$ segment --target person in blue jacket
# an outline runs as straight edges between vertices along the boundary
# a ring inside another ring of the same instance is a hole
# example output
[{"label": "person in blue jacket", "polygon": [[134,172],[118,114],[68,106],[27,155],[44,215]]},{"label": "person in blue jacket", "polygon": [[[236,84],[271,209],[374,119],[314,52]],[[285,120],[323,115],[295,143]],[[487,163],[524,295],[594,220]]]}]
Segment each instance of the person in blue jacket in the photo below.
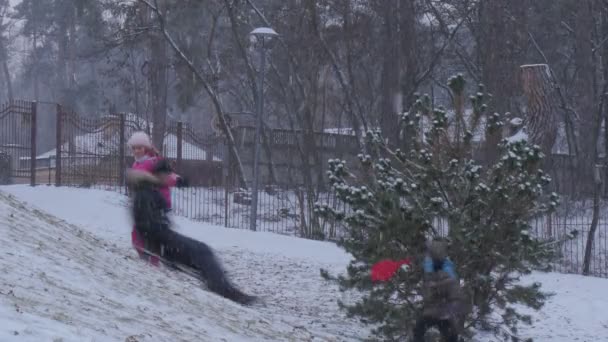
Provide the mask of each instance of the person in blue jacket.
[{"label": "person in blue jacket", "polygon": [[425,334],[428,329],[433,326],[437,327],[446,342],[457,342],[459,338],[458,322],[462,315],[460,311],[461,296],[459,282],[456,272],[454,263],[449,258],[447,252],[447,241],[443,239],[434,239],[427,244],[427,251],[423,261],[424,280],[423,283],[423,311],[421,316],[416,323],[413,332],[413,338],[414,342],[421,342],[425,340]]},{"label": "person in blue jacket", "polygon": [[446,273],[453,279],[458,279],[455,271],[455,267],[453,263],[449,258],[447,254],[447,241],[440,239],[435,239],[429,243],[428,247],[428,251],[424,258],[423,265],[424,273],[427,274],[442,271]]}]

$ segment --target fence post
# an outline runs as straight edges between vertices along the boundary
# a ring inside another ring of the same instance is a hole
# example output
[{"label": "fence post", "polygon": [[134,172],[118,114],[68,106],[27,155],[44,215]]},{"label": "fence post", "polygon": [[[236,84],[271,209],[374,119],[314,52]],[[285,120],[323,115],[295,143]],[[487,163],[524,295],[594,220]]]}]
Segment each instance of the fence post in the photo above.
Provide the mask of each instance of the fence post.
[{"label": "fence post", "polygon": [[177,144],[176,161],[176,165],[178,170],[182,169],[181,168],[182,160],[183,136],[183,124],[180,120],[178,123],[177,121]]},{"label": "fence post", "polygon": [[33,101],[31,104],[31,118],[30,125],[31,123],[30,132],[31,136],[30,143],[30,185],[35,187],[36,183],[36,158],[37,154],[36,150],[36,146],[37,138],[36,140],[37,126],[37,102]]},{"label": "fence post", "polygon": [[125,165],[125,113],[121,113],[119,116],[119,183],[121,187],[125,185],[125,170],[126,172]]},{"label": "fence post", "polygon": [[55,186],[61,186],[62,162],[62,122],[63,116],[61,104],[57,104],[56,109],[56,139],[55,168]]},{"label": "fence post", "polygon": [[223,168],[222,172],[224,180],[224,210],[225,220],[224,224],[227,229],[229,226],[229,203],[230,205],[229,196],[229,184],[231,185],[232,181],[231,172],[231,152],[225,139],[224,142],[224,150],[222,164],[222,168]]}]

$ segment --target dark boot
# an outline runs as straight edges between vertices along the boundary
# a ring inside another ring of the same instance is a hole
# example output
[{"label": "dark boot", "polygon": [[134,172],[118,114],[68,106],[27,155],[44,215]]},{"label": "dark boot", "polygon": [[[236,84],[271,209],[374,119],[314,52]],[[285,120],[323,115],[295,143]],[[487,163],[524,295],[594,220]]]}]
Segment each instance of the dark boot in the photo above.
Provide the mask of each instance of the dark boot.
[{"label": "dark boot", "polygon": [[168,240],[173,247],[169,248],[165,245],[166,254],[168,258],[177,262],[188,266],[199,272],[201,279],[206,283],[209,290],[217,294],[241,304],[252,304],[255,298],[244,293],[237,289],[229,280],[211,248],[205,243],[178,234],[174,232],[170,232],[172,235]]},{"label": "dark boot", "polygon": [[413,332],[413,342],[425,342],[425,334],[428,328],[435,324],[434,323],[432,319],[426,317],[422,317],[417,320]]},{"label": "dark boot", "polygon": [[453,328],[452,323],[448,320],[440,320],[437,325],[440,332],[445,342],[457,342],[459,341],[458,334]]},{"label": "dark boot", "polygon": [[237,288],[231,283],[210,249],[208,249],[200,256],[204,256],[201,265],[200,272],[210,291],[214,292],[228,299],[244,305],[250,305],[255,301],[255,297],[245,294]]},{"label": "dark boot", "polygon": [[459,342],[458,334],[453,330],[449,321],[447,320],[441,320],[429,317],[421,317],[416,323],[413,332],[413,342],[425,342],[425,335],[427,330],[431,327],[436,326],[439,330],[445,342]]},{"label": "dark boot", "polygon": [[257,300],[256,296],[252,296],[244,293],[230,284],[226,284],[228,285],[221,291],[223,292],[217,292],[222,296],[235,302],[244,305],[250,305],[254,304]]}]

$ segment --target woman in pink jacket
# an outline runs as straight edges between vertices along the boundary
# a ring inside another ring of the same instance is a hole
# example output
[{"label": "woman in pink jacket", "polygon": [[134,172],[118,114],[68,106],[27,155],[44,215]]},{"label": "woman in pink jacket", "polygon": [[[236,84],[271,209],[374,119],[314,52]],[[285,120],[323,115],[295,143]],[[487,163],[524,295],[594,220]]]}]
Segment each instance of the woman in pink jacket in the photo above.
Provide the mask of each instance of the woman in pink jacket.
[{"label": "woman in pink jacket", "polygon": [[[139,131],[134,133],[130,138],[127,143],[131,150],[135,160],[132,166],[132,169],[141,171],[152,172],[157,163],[161,158],[159,153],[152,144],[149,136],[144,132]],[[159,266],[159,259],[153,256],[149,256],[145,251],[144,243],[137,230],[133,226],[132,235],[132,244],[142,259],[147,260],[155,266]],[[164,183],[160,186],[159,190],[166,202],[168,208],[171,208],[171,198],[170,187],[176,186],[180,181],[180,177],[172,172],[169,176],[164,178]]]}]

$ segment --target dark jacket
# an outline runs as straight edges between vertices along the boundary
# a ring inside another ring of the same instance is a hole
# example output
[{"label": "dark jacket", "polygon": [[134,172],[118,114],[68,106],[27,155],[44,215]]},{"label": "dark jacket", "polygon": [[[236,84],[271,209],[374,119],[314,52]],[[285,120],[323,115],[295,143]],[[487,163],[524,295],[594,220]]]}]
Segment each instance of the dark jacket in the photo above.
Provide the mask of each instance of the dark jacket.
[{"label": "dark jacket", "polygon": [[[425,269],[423,289],[423,296],[424,300],[423,311],[423,316],[434,319],[450,321],[459,332],[462,328],[462,320],[467,311],[466,299],[463,295],[458,279],[456,276],[452,262],[447,258],[442,261],[434,261],[429,257],[425,261]],[[428,263],[430,258],[431,265]]]}]

